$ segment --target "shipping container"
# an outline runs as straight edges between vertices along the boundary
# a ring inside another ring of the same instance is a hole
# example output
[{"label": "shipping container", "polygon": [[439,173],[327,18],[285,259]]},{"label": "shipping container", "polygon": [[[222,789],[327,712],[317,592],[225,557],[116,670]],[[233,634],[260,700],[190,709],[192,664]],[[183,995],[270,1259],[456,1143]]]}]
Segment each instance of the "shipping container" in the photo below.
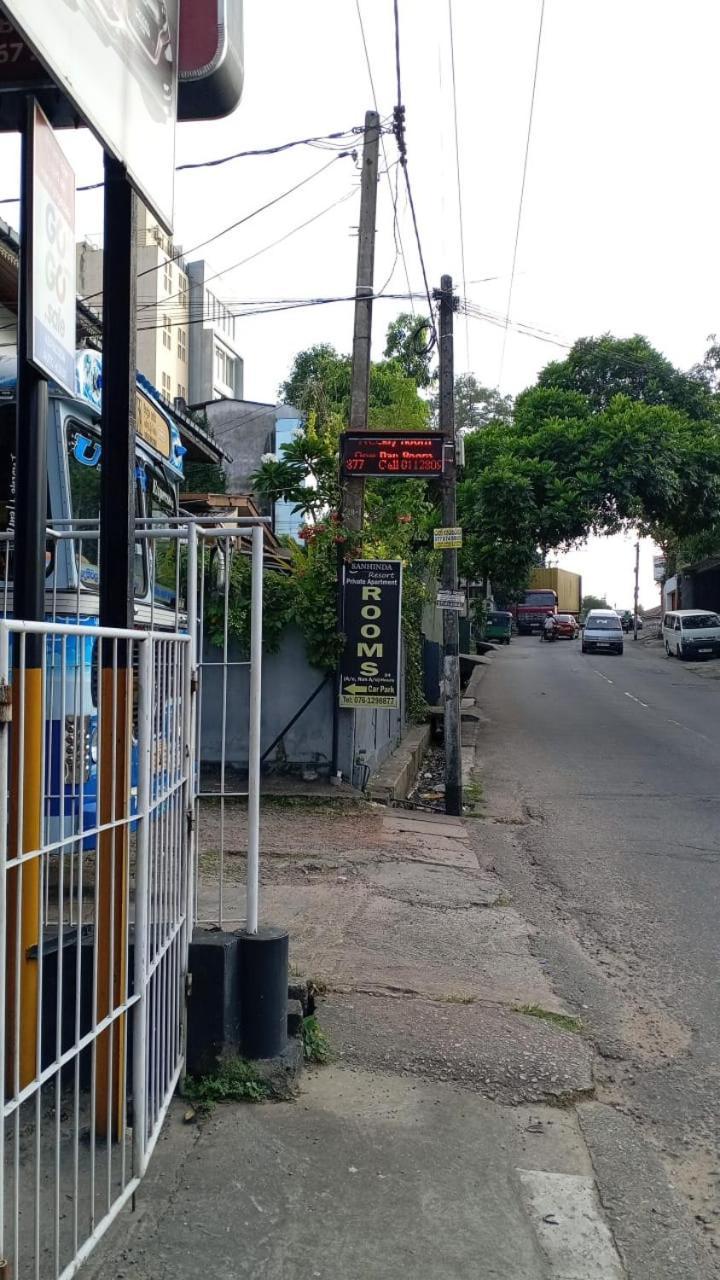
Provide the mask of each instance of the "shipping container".
[{"label": "shipping container", "polygon": [[546,589],[555,591],[558,599],[557,608],[558,613],[569,613],[579,617],[581,608],[582,592],[581,576],[566,570],[558,568],[535,568],[532,572],[529,585],[530,590]]}]

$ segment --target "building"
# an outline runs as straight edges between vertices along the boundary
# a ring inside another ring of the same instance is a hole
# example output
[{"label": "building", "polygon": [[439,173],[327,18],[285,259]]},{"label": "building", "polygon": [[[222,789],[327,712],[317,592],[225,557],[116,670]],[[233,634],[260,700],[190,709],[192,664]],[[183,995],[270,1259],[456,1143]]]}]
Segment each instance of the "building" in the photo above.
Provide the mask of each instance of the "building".
[{"label": "building", "polygon": [[[235,318],[207,284],[216,277],[204,261],[184,262],[181,248],[173,243],[139,202],[137,232],[137,366],[170,405],[178,400],[195,405],[224,397],[241,398],[243,390],[243,360],[236,343]],[[76,248],[78,293],[102,314],[103,249],[88,241],[81,241]]]},{"label": "building", "polygon": [[[252,489],[250,478],[260,465],[264,454],[280,455],[281,446],[291,440],[301,425],[303,415],[292,406],[242,400],[212,400],[204,405],[208,424],[214,438],[231,460],[224,464],[230,492],[250,493]],[[304,520],[302,515],[293,511],[293,504],[278,500],[272,512],[274,532],[278,535],[292,536],[297,539],[298,531]]]}]

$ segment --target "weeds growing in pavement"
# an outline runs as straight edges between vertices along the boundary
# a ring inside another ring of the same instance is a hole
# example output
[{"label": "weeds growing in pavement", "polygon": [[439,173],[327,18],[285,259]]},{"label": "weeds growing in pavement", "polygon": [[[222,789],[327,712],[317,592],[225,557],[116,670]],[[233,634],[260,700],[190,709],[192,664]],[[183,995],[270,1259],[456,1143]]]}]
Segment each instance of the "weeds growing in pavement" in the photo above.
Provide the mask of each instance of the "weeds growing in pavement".
[{"label": "weeds growing in pavement", "polygon": [[184,1094],[193,1104],[196,1111],[201,1114],[208,1114],[218,1102],[231,1101],[243,1101],[258,1102],[266,1100],[271,1095],[271,1089],[267,1082],[260,1077],[251,1063],[241,1058],[235,1058],[220,1063],[216,1073],[200,1077],[188,1076],[185,1081]]},{"label": "weeds growing in pavement", "polygon": [[302,1028],[304,1055],[306,1061],[321,1064],[327,1063],[331,1056],[331,1049],[329,1039],[320,1026],[315,1015],[311,1015],[304,1018]]},{"label": "weeds growing in pavement", "polygon": [[553,1012],[535,1004],[527,1004],[515,1007],[514,1011],[529,1016],[535,1017],[546,1021],[561,1029],[575,1033],[582,1032],[582,1020],[574,1016]]}]

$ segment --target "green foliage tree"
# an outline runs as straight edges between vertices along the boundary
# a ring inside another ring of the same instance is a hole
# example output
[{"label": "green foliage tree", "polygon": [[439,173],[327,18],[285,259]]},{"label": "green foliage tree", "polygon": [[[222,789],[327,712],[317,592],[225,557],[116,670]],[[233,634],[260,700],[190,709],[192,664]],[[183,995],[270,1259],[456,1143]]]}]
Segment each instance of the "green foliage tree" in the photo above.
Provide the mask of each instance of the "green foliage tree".
[{"label": "green foliage tree", "polygon": [[577,341],[563,361],[549,363],[539,376],[538,386],[578,391],[586,397],[591,410],[598,412],[607,409],[615,395],[624,395],[635,401],[678,409],[695,421],[715,416],[716,406],[706,381],[694,372],[687,374],[677,369],[640,334],[627,339],[618,339],[609,333],[596,338],[584,338]]},{"label": "green foliage tree", "polygon": [[[681,540],[720,525],[720,429],[710,391],[671,366],[641,338],[622,343],[610,338],[582,340],[565,362],[552,364],[541,374],[537,385],[517,398],[512,425],[497,423],[466,437],[466,472],[459,491],[460,519],[467,533],[463,568],[472,576],[494,575],[517,588],[527,576],[538,549],[566,548],[584,539],[590,531],[610,533],[629,527],[650,535],[669,552]],[[624,360],[630,350],[645,361],[642,376],[635,366],[629,372],[619,358],[618,345]],[[702,407],[708,416],[697,416]]]},{"label": "green foliage tree", "polygon": [[427,319],[407,313],[401,313],[388,327],[384,354],[387,359],[394,360],[399,363],[405,375],[411,379],[418,388],[428,388],[434,380],[435,376],[431,368],[429,347],[430,343],[430,327]]},{"label": "green foliage tree", "polygon": [[[512,419],[513,407],[512,397],[508,395],[503,396],[495,389],[481,385],[473,373],[464,373],[455,378],[454,388],[455,424],[457,431],[467,431],[483,428],[496,421],[509,423]],[[432,401],[433,418],[437,421],[439,410],[439,395],[435,394]]]},{"label": "green foliage tree", "polygon": [[597,596],[592,594],[588,594],[582,597],[581,607],[581,611],[584,615],[592,609],[601,609],[609,607],[607,600],[603,597]]}]

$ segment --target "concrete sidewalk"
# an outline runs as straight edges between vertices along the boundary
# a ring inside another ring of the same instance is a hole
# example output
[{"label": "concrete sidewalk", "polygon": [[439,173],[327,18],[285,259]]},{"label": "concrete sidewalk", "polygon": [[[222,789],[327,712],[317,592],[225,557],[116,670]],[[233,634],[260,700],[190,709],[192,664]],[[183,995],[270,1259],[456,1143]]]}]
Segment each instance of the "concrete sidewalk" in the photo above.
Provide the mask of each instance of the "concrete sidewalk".
[{"label": "concrete sidewalk", "polygon": [[[323,992],[318,1013],[335,1051],[333,1065],[305,1073],[296,1102],[220,1106],[208,1120],[186,1123],[181,1101],[172,1108],[135,1209],[116,1223],[83,1274],[101,1280],[240,1280],[401,1280],[619,1280],[624,1274],[599,1205],[586,1148],[570,1103],[593,1092],[592,1047],[568,1020],[530,946],[530,932],[493,868],[498,826],[374,806],[329,807],[267,803],[263,815],[262,907],[265,918],[290,929],[292,966]],[[225,811],[226,911],[240,920],[244,916],[245,811]],[[219,818],[208,809],[201,830],[200,900],[213,898]]]},{"label": "concrete sidewalk", "polygon": [[223,1107],[201,1126],[183,1124],[183,1107],[174,1106],[138,1199],[138,1209],[115,1225],[83,1273],[90,1280],[233,1280],[252,1276],[266,1280],[571,1280],[621,1280],[623,1274],[596,1199],[590,1166],[572,1112],[539,1108],[502,1108],[454,1086],[422,1083],[406,1077],[333,1067],[308,1074],[297,1102]]}]

